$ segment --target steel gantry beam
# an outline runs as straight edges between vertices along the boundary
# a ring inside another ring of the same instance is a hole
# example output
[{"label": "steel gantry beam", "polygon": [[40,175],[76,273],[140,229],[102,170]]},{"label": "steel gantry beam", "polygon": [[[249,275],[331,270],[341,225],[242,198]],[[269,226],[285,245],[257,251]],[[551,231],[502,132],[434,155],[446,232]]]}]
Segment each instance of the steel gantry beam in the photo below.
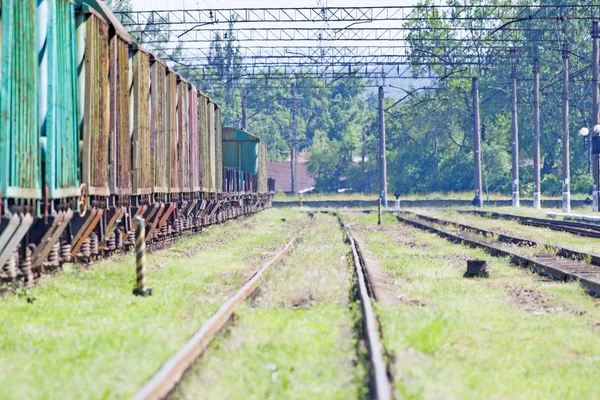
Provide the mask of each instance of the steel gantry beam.
[{"label": "steel gantry beam", "polygon": [[182,48],[170,47],[162,48],[162,53],[167,54],[172,50],[178,49],[176,55],[170,55],[166,59],[195,68],[209,65],[225,65],[234,57],[236,67],[244,69],[253,69],[257,67],[280,66],[316,67],[342,68],[350,70],[371,65],[388,65],[422,67],[429,66],[475,66],[493,68],[493,65],[509,60],[517,53],[533,52],[536,46],[506,46],[498,45],[487,47],[468,47],[436,46],[395,45],[391,46],[288,46],[266,47],[259,46],[241,47],[233,53],[223,50],[216,54],[213,49],[205,47],[190,47]]},{"label": "steel gantry beam", "polygon": [[[478,38],[474,37],[473,31],[468,31],[461,27],[448,26],[435,28],[436,32],[449,34],[440,39],[432,38],[429,34],[432,28],[426,27],[364,27],[334,28],[302,27],[264,27],[258,28],[233,26],[235,27],[218,29],[208,27],[193,29],[170,27],[161,28],[172,37],[174,41],[186,43],[198,43],[214,41],[216,36],[227,40],[232,34],[237,42],[308,41],[403,41],[414,40],[462,42],[471,40],[475,42],[489,40],[488,37],[495,32],[496,28],[488,27],[477,28],[477,32],[484,35]],[[512,41],[522,42],[534,40],[539,41],[555,41],[554,33],[532,28],[506,28],[492,40],[497,43]],[[138,26],[129,32],[144,43],[154,41],[155,32],[147,26]]]},{"label": "steel gantry beam", "polygon": [[[364,46],[341,46],[337,45],[327,46],[316,46],[296,45],[274,46],[267,47],[261,46],[245,46],[239,48],[239,57],[260,59],[267,58],[293,58],[316,59],[322,57],[333,57],[348,58],[369,56],[380,57],[408,56],[423,52],[425,56],[429,52],[444,50],[443,55],[454,54],[463,54],[476,55],[482,52],[494,52],[498,54],[508,54],[517,51],[522,52],[534,51],[537,47],[531,46],[493,45],[488,46],[461,48],[463,47],[423,45],[401,45],[397,44],[388,46],[374,46],[370,45]],[[209,47],[191,46],[183,50],[197,51],[199,55],[206,57],[215,57]],[[165,50],[175,50],[179,48],[176,46],[161,47]]]},{"label": "steel gantry beam", "polygon": [[190,9],[151,11],[139,11],[119,13],[125,26],[137,26],[149,24],[158,25],[184,25],[188,24],[207,25],[238,23],[310,23],[321,22],[328,23],[345,22],[350,23],[384,21],[421,21],[425,20],[454,21],[468,20],[508,22],[512,21],[576,19],[594,20],[600,18],[600,5],[596,1],[582,4],[492,5],[457,5],[452,7],[445,5],[352,7],[298,7],[276,8],[240,8],[218,9]]}]

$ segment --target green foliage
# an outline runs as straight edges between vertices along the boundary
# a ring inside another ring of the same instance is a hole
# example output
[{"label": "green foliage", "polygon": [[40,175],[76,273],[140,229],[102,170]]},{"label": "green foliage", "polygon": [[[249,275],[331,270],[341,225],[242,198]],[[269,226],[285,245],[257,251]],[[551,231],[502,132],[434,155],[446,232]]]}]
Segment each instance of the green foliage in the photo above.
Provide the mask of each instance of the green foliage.
[{"label": "green foliage", "polygon": [[593,176],[589,175],[580,175],[575,178],[572,183],[571,191],[574,193],[588,194],[590,195],[592,194],[593,180]]},{"label": "green foliage", "polygon": [[550,174],[544,176],[541,180],[541,190],[544,195],[551,196],[560,196],[562,192],[562,185],[561,180],[554,175]]},{"label": "green foliage", "polygon": [[132,11],[132,7],[131,0],[104,0],[105,3],[112,11],[117,12],[128,11]]},{"label": "green foliage", "polygon": [[309,168],[312,173],[319,177],[317,184],[317,189],[321,191],[334,191],[338,189],[338,182],[340,173],[339,169],[340,165],[338,158],[341,151],[341,142],[329,139],[325,136],[315,140],[311,149],[311,154]]}]

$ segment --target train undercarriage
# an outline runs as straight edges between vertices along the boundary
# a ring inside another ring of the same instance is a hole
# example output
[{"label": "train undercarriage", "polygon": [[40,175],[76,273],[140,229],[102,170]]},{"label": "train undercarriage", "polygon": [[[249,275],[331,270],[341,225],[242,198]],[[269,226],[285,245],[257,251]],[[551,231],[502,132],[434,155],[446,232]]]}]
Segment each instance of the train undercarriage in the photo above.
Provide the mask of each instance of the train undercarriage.
[{"label": "train undercarriage", "polygon": [[[60,268],[63,263],[87,264],[116,253],[131,251],[135,246],[135,217],[142,217],[145,221],[146,243],[152,248],[167,244],[179,237],[199,232],[205,227],[221,223],[243,216],[253,214],[271,206],[272,194],[196,194],[132,196],[126,197],[112,196],[107,198],[95,197],[78,201],[80,211],[73,211],[73,202],[53,205],[52,215],[46,212],[46,208],[42,203],[30,208],[25,205],[14,205],[0,223],[0,282],[5,292],[7,287],[18,288],[32,288],[41,275]],[[33,214],[45,216],[34,219]],[[35,212],[41,208],[42,213]]]}]

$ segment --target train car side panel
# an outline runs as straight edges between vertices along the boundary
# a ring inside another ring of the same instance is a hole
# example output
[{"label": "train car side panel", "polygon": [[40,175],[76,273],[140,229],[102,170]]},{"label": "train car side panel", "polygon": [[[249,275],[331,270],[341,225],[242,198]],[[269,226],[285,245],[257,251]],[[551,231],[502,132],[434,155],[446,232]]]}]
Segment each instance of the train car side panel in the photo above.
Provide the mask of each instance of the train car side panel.
[{"label": "train car side panel", "polygon": [[189,123],[190,152],[189,163],[189,175],[191,190],[194,192],[201,192],[200,171],[200,150],[199,141],[200,141],[198,128],[199,124],[198,97],[198,91],[194,86],[190,85],[188,89],[189,107],[188,113]]},{"label": "train car side panel", "polygon": [[215,191],[218,193],[223,190],[222,185],[222,164],[223,166],[222,157],[223,152],[222,149],[222,115],[220,107],[215,103],[215,141],[216,145],[215,160]]},{"label": "train car side panel", "polygon": [[79,138],[77,124],[77,88],[75,18],[73,4],[66,0],[52,0],[44,2],[46,7],[40,7],[37,24],[40,42],[39,64],[41,81],[39,90],[40,124],[45,164],[44,183],[48,189],[49,195],[53,199],[78,196],[79,192]]},{"label": "train car side panel", "polygon": [[201,92],[198,97],[198,124],[199,146],[200,168],[200,178],[201,190],[206,193],[210,191],[209,180],[209,168],[208,164],[209,156],[208,158],[209,150],[208,127],[208,98]]},{"label": "train car side panel", "polygon": [[189,161],[190,153],[189,130],[189,105],[188,82],[181,80],[177,86],[177,121],[179,166],[178,171],[181,188],[183,192],[190,192],[191,190],[189,175]]},{"label": "train car side panel", "polygon": [[136,195],[146,195],[151,193],[153,184],[152,163],[152,158],[150,140],[150,100],[151,96],[150,87],[150,64],[149,55],[143,51],[134,51],[133,60],[133,129],[131,135],[133,143],[133,193]]},{"label": "train car side panel", "polygon": [[216,187],[215,183],[216,177],[216,142],[215,119],[215,103],[209,100],[208,105],[208,113],[207,111],[208,119],[208,149],[207,156],[208,160],[207,167],[207,184],[208,190],[212,193],[216,192]]},{"label": "train car side panel", "polygon": [[177,117],[177,77],[173,70],[168,70],[166,78],[166,102],[165,104],[166,126],[169,160],[167,173],[169,185],[169,193],[180,193],[179,172],[178,138]]},{"label": "train car side panel", "polygon": [[258,162],[258,192],[263,194],[268,192],[268,184],[267,180],[268,176],[267,171],[267,147],[265,143],[261,141],[260,146],[260,152]]},{"label": "train car side panel", "polygon": [[167,166],[169,161],[167,127],[165,113],[167,109],[166,104],[166,67],[161,61],[155,61],[151,67],[151,149],[152,157],[151,162],[153,174],[153,193],[168,193],[169,182],[167,172]]},{"label": "train car side panel", "polygon": [[2,23],[2,56],[0,68],[0,195],[5,198],[41,199],[41,156],[40,152],[37,108],[30,105],[37,103],[38,89],[36,30],[35,14],[36,10],[36,0],[3,0],[1,17]]},{"label": "train car side panel", "polygon": [[79,81],[80,103],[79,122],[83,143],[81,165],[81,180],[87,187],[88,193],[93,196],[106,196],[110,195],[108,168],[110,110],[109,69],[108,26],[105,21],[95,14],[87,14],[80,13],[78,17],[79,24],[78,29],[79,65],[81,65]]},{"label": "train car side panel", "polygon": [[129,98],[129,54],[128,43],[115,35],[110,40],[110,74],[111,108],[110,116],[111,120],[110,172],[111,186],[111,193],[118,195],[131,195],[131,152]]}]

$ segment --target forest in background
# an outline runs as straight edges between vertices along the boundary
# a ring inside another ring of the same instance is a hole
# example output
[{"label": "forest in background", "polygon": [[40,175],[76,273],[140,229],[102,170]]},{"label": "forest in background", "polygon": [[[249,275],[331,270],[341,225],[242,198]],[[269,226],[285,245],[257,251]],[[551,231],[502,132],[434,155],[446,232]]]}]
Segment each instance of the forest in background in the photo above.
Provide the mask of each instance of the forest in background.
[{"label": "forest in background", "polygon": [[[176,60],[179,49],[166,51],[157,43],[146,46],[222,105],[224,125],[241,126],[242,96],[248,98],[248,129],[268,144],[270,161],[283,161],[289,157],[292,138],[292,82],[296,83],[296,97],[302,98],[297,114],[298,132],[296,137],[298,149],[309,153],[309,169],[316,174],[318,191],[328,192],[343,189],[365,192],[377,192],[378,131],[377,110],[377,92],[364,80],[343,77],[327,81],[317,75],[297,74],[293,76],[269,75],[253,81],[257,85],[240,84],[244,72],[240,65],[241,49],[232,24],[226,38],[215,35],[211,47],[211,60],[202,68],[191,68]],[[559,196],[561,192],[561,136],[562,42],[568,41],[570,48],[571,77],[570,116],[571,192],[591,194],[592,179],[590,168],[589,142],[577,134],[581,127],[591,128],[591,23],[583,21],[559,21],[521,21],[519,27],[532,28],[518,33],[520,40],[536,29],[556,32],[557,40],[535,50],[527,49],[503,56],[484,69],[453,67],[462,76],[478,75],[480,79],[483,175],[484,191],[509,195],[511,190],[511,76],[513,65],[517,68],[518,84],[520,196],[531,197],[533,188],[533,159],[532,52],[536,51],[540,61],[541,93],[541,152],[542,195]],[[404,88],[405,96],[385,98],[387,145],[388,183],[390,192],[411,193],[443,192],[472,190],[473,184],[473,137],[471,79],[447,78],[430,81],[416,80],[420,86]],[[433,20],[435,9],[422,8],[418,11],[429,18],[405,23],[408,27],[419,27],[421,39],[407,42],[416,61],[425,48],[450,64],[460,59],[461,48],[470,44],[453,41],[452,31],[438,31],[439,26],[460,27],[468,31],[486,22],[473,20]],[[449,67],[440,65],[425,67],[415,65],[410,72],[416,78],[424,75],[449,76]],[[144,38],[153,37],[153,42],[170,41],[168,34],[146,27]],[[116,10],[127,11],[131,6],[129,0],[112,0],[107,3]],[[481,64],[489,63],[499,55],[482,49],[480,56]],[[508,0],[474,0],[468,4],[515,4]],[[450,8],[464,4],[452,0],[447,3]],[[434,5],[434,1],[424,0],[421,5]],[[205,80],[206,75],[217,76],[217,79]]]}]

